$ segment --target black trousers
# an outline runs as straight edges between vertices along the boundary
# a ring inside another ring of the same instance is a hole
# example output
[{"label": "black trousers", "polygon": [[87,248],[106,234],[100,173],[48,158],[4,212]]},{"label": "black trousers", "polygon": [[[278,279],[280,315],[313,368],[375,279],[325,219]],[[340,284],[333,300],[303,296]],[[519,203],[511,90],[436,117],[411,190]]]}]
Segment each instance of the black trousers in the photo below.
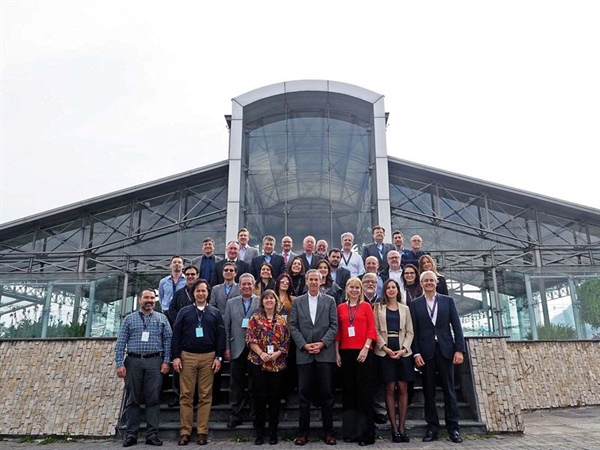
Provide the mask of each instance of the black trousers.
[{"label": "black trousers", "polygon": [[310,412],[311,396],[314,388],[318,389],[320,402],[323,428],[325,434],[333,434],[333,413],[334,397],[333,378],[335,363],[331,362],[320,362],[314,361],[307,364],[297,364],[298,373],[299,409],[299,435],[308,437],[310,426]]},{"label": "black trousers", "polygon": [[230,361],[230,395],[231,419],[237,418],[242,419],[241,411],[246,404],[250,404],[251,408],[251,415],[253,415],[253,406],[252,375],[250,369],[251,363],[247,360],[249,349],[246,347],[239,357]]},{"label": "black trousers", "polygon": [[267,405],[268,407],[268,414],[269,426],[271,430],[277,430],[279,419],[281,392],[281,388],[283,376],[282,372],[275,372],[263,371],[259,365],[251,364],[251,370],[253,381],[253,387],[255,407],[255,417],[253,423],[256,430],[264,430],[267,414]]},{"label": "black trousers", "polygon": [[425,406],[425,418],[428,430],[437,433],[439,429],[440,425],[435,402],[437,380],[439,378],[444,397],[444,404],[446,427],[449,432],[455,431],[459,431],[459,414],[455,389],[454,378],[454,365],[452,360],[444,357],[439,348],[438,344],[436,344],[436,351],[433,359],[425,361],[425,365],[421,368],[422,372],[423,389]]},{"label": "black trousers", "polygon": [[374,354],[371,350],[363,363],[357,361],[360,350],[349,349],[347,350],[340,350],[342,377],[343,403],[344,419],[343,427],[344,439],[363,441],[370,443],[374,442],[375,437],[374,418],[374,385],[376,377],[376,362]]}]

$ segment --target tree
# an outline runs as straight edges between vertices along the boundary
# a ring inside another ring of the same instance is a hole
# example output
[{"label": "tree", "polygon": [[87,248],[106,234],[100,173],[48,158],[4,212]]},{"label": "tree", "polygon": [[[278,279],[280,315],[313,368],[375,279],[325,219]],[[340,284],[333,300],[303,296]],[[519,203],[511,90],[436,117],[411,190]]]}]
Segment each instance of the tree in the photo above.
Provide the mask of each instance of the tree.
[{"label": "tree", "polygon": [[[560,324],[550,324],[546,325],[539,325],[537,328],[538,340],[572,340],[577,339],[577,335],[576,331],[572,326]],[[533,336],[530,331],[526,336],[526,340],[533,340]]]},{"label": "tree", "polygon": [[595,328],[600,328],[600,279],[589,279],[580,285],[578,289],[577,295],[581,320],[589,324]]}]

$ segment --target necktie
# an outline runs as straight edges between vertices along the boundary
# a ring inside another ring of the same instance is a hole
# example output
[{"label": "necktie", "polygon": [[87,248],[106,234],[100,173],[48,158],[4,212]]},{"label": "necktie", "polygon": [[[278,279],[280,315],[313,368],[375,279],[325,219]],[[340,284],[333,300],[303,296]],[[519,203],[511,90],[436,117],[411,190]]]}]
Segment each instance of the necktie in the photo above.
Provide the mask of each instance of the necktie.
[{"label": "necktie", "polygon": [[288,262],[288,254],[286,253],[284,253],[284,263],[287,264]]}]

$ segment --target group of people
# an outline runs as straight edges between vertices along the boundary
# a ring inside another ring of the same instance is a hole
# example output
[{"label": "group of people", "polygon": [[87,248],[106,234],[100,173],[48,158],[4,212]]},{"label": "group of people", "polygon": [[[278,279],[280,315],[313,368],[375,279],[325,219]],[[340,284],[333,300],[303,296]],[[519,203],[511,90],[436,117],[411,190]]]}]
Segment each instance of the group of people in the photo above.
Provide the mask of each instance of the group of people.
[{"label": "group of people", "polygon": [[192,435],[194,395],[197,389],[197,444],[206,446],[213,393],[220,392],[220,371],[224,360],[229,361],[231,414],[227,426],[232,429],[243,423],[242,410],[248,403],[256,432],[255,445],[278,443],[279,410],[296,387],[299,399],[299,425],[295,445],[306,445],[310,434],[310,403],[320,404],[325,444],[335,445],[333,414],[335,386],[341,384],[343,403],[343,440],[364,446],[375,443],[375,423],[383,406],[390,422],[393,442],[410,442],[405,426],[410,390],[415,377],[415,366],[422,372],[427,430],[423,441],[437,440],[440,426],[435,403],[435,393],[438,376],[444,393],[446,425],[452,442],[461,442],[456,395],[454,391],[454,365],[462,363],[465,345],[457,309],[432,258],[422,251],[422,238],[413,235],[410,250],[402,249],[403,235],[398,230],[392,234],[394,244],[384,243],[385,231],[381,225],[373,228],[373,243],[363,246],[362,255],[353,250],[354,236],[348,232],[341,235],[341,248],[328,249],[327,242],[306,236],[301,254],[292,253],[293,241],[288,235],[281,240],[281,253],[275,253],[275,237],[263,237],[263,255],[248,245],[249,231],[242,227],[235,241],[227,242],[225,260],[214,255],[214,240],[208,237],[202,242],[203,254],[186,267],[178,255],[170,259],[171,274],[160,281],[158,303],[154,291],[148,288],[139,294],[140,309],[124,318],[117,341],[115,355],[118,376],[125,379],[126,399],[126,433],[124,447],[137,444],[140,405],[145,404],[147,425],[146,445],[163,445],[158,437],[160,384],[163,375],[174,369],[179,390],[180,426],[179,445],[188,445]]}]

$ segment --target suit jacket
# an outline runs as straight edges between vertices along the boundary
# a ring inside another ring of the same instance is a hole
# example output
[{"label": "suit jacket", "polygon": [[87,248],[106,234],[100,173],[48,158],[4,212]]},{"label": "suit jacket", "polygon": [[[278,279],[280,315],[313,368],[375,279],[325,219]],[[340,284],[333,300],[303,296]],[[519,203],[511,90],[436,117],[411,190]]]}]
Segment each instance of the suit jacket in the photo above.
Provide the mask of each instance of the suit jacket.
[{"label": "suit jacket", "polygon": [[316,269],[317,265],[320,260],[325,259],[321,256],[314,253],[312,255],[312,264],[310,265],[309,266],[308,261],[305,253],[303,253],[299,256],[302,258],[305,269],[307,271],[310,269]]},{"label": "suit jacket", "polygon": [[224,319],[226,334],[226,349],[231,351],[231,359],[238,359],[246,346],[246,334],[247,328],[242,328],[242,321],[245,317],[249,319],[258,307],[259,297],[252,294],[250,306],[248,313],[244,316],[244,307],[241,295],[227,300]]},{"label": "suit jacket", "polygon": [[[197,257],[192,260],[191,264],[197,268],[200,275],[201,264],[206,256],[204,255],[200,255],[202,256]],[[223,259],[215,254],[215,269],[217,264],[217,263]],[[210,282],[211,282],[212,277],[212,273],[211,276],[206,280]],[[214,268],[213,271],[214,273]]]},{"label": "suit jacket", "polygon": [[[224,265],[227,260],[222,260],[215,264],[215,269],[212,275],[211,282],[211,286],[216,286],[216,285],[224,283],[224,279],[222,274]],[[239,278],[242,274],[247,273],[251,273],[251,268],[249,264],[243,261],[238,258],[236,261],[237,273],[236,272],[235,283],[239,282]]]},{"label": "suit jacket", "polygon": [[[430,317],[426,302],[425,296],[421,296],[411,302],[410,306],[410,310],[413,323],[414,335],[412,346],[413,354],[420,354],[425,361],[434,359],[435,353],[435,337],[437,336],[439,346],[443,356],[447,359],[453,359],[454,353],[457,351],[465,352],[465,343],[461,323],[454,301],[452,297],[440,294],[436,294],[437,300],[437,315],[436,324],[434,325]],[[454,339],[451,332],[451,327],[454,334]]]},{"label": "suit jacket", "polygon": [[387,253],[392,250],[395,250],[395,246],[390,243],[383,243],[383,259],[381,256],[377,247],[377,245],[374,241],[373,243],[367,244],[363,247],[362,256],[363,262],[365,262],[368,256],[374,256],[378,259],[379,263],[379,271],[387,267]]},{"label": "suit jacket", "polygon": [[[284,259],[284,262],[286,270],[288,269],[291,262],[294,257],[298,255],[292,251],[291,250],[288,256],[288,261],[286,264]],[[282,251],[280,255],[284,258],[284,252]]]},{"label": "suit jacket", "polygon": [[[409,307],[403,304],[398,304],[398,307],[400,315],[400,323],[399,344],[401,349],[403,348],[407,350],[407,353],[402,357],[407,357],[412,355],[411,347],[414,335],[413,326]],[[388,344],[388,335],[386,313],[387,307],[379,302],[374,304],[375,327],[376,327],[378,338],[374,353],[378,356],[384,357],[386,354],[383,350],[383,346]]]},{"label": "suit jacket", "polygon": [[[273,274],[272,278],[276,280],[278,276],[285,271],[285,266],[284,259],[281,255],[271,254],[271,259],[270,263],[273,267]],[[251,270],[256,279],[260,279],[259,272],[260,267],[265,261],[265,255],[260,255],[252,259],[251,266]]]},{"label": "suit jacket", "polygon": [[258,249],[257,249],[253,247],[247,246],[244,255],[243,261],[249,264],[251,264],[252,260],[256,257],[259,256]]},{"label": "suit jacket", "polygon": [[228,300],[237,296],[241,295],[240,290],[238,284],[234,282],[230,291],[229,295],[227,295],[225,285],[224,283],[217,285],[212,288],[210,299],[210,304],[218,308],[223,317],[225,315],[225,311]]},{"label": "suit jacket", "polygon": [[[324,294],[318,294],[318,304],[316,314],[316,321],[313,325],[310,315],[309,302],[308,294],[304,294],[296,298],[292,303],[292,308],[290,322],[291,335],[296,345],[296,360],[297,364],[307,364],[314,361],[335,363],[336,359],[334,342],[336,337],[338,324],[337,319],[337,307],[335,301],[331,296]],[[305,344],[319,342],[321,341],[326,345],[318,354],[314,355],[310,354],[303,348]]]},{"label": "suit jacket", "polygon": [[351,277],[351,273],[349,270],[342,267],[338,267],[336,271],[336,279],[334,280],[337,285],[344,290],[347,282]]}]

